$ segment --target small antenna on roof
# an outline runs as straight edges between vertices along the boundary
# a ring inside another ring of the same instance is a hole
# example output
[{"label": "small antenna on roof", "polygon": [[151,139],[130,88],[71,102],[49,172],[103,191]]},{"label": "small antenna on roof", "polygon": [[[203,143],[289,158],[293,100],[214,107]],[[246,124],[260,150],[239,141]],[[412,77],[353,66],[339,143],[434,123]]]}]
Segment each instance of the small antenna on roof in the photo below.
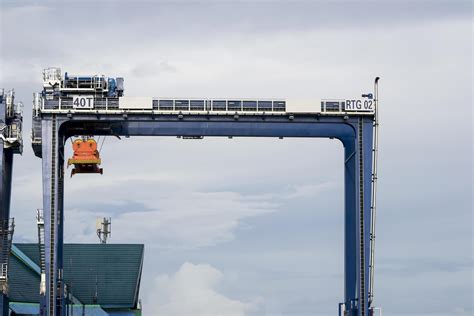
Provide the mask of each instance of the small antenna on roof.
[{"label": "small antenna on roof", "polygon": [[110,217],[108,218],[105,217],[101,218],[97,218],[96,223],[96,229],[97,235],[99,238],[101,244],[106,244],[108,239],[110,235],[111,237],[111,219]]}]

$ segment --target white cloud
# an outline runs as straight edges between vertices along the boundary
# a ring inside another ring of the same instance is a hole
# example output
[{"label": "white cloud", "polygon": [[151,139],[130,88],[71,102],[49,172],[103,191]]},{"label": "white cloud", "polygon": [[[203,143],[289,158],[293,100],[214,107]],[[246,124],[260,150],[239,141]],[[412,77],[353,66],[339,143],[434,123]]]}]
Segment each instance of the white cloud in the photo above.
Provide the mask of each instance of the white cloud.
[{"label": "white cloud", "polygon": [[[157,195],[154,200],[148,206],[152,209],[146,210],[131,210],[113,217],[113,233],[112,237],[114,242],[135,242],[152,241],[150,247],[167,248],[191,248],[209,246],[234,239],[234,231],[243,220],[253,217],[267,214],[276,210],[276,204],[265,201],[255,201],[253,195],[250,199],[243,195],[231,192],[210,192],[206,193],[190,192],[180,192],[174,195],[167,191],[163,196]],[[95,240],[94,227],[95,216],[107,215],[104,211],[97,212],[85,209],[66,210],[66,241],[74,241],[89,242]],[[159,202],[159,208],[155,207]]]},{"label": "white cloud", "polygon": [[237,193],[227,192],[212,192],[210,193],[190,193],[183,196],[164,200],[159,210],[129,213],[119,217],[115,222],[115,227],[121,231],[120,239],[129,240],[157,240],[158,247],[183,247],[188,248],[208,246],[234,239],[233,232],[242,221],[248,218],[271,213],[275,206],[267,202],[255,202],[249,201],[243,196]]},{"label": "white cloud", "polygon": [[158,277],[155,282],[155,286],[147,298],[151,310],[150,315],[175,316],[187,316],[191,315],[198,316],[244,316],[258,309],[260,300],[255,300],[255,302],[244,302],[230,298],[218,292],[217,287],[222,281],[224,276],[222,272],[211,266],[206,264],[194,264],[186,262],[180,268],[174,275],[163,275]]},{"label": "white cloud", "polygon": [[313,197],[317,196],[322,193],[337,189],[339,183],[331,182],[325,182],[327,183],[322,183],[306,185],[301,185],[295,186],[292,192],[290,192],[282,198],[289,199],[293,199]]},{"label": "white cloud", "polygon": [[[301,202],[337,190],[338,183],[328,182],[317,184],[288,185],[278,193],[269,192],[245,194],[231,191],[218,191],[200,192],[195,190],[200,188],[187,187],[188,183],[177,182],[169,186],[161,186],[162,178],[177,178],[171,175],[160,175],[155,178],[151,175],[142,177],[150,188],[156,188],[152,195],[149,190],[133,190],[135,177],[129,179],[118,176],[111,176],[114,181],[103,179],[107,185],[102,188],[93,184],[81,188],[75,185],[69,201],[73,206],[65,210],[66,242],[96,242],[94,230],[95,218],[99,216],[111,216],[113,223],[112,242],[146,242],[148,247],[164,249],[197,248],[211,246],[234,240],[236,228],[253,229],[245,223],[252,218],[267,215],[286,208],[286,203]],[[99,206],[104,196],[112,196],[121,195],[110,201],[106,200],[104,206]],[[87,205],[80,205],[85,201],[79,197],[88,195]],[[92,189],[95,194],[87,194]],[[141,201],[137,205],[132,202]],[[121,187],[124,193],[120,194]]]}]

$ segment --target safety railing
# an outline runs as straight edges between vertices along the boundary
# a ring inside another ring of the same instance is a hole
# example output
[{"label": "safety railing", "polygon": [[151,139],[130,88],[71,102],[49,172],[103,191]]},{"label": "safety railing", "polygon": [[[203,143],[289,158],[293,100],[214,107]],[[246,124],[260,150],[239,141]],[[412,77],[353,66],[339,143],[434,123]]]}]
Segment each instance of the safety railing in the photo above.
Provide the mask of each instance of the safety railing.
[{"label": "safety railing", "polygon": [[36,218],[38,226],[39,225],[44,225],[44,210],[42,209],[37,209],[37,213]]},{"label": "safety railing", "polygon": [[7,279],[8,271],[8,264],[4,263],[0,264],[0,280],[5,280]]},{"label": "safety railing", "polygon": [[[149,111],[153,110],[157,111],[190,112],[210,111],[221,112],[277,112],[281,113],[286,111],[286,101],[282,100],[248,100],[228,99],[230,100],[220,99],[213,100],[205,99],[152,99],[152,108],[148,108],[148,104],[143,106]],[[74,108],[73,97],[61,97],[52,99],[42,98],[34,101],[34,116],[39,108],[43,111],[54,110],[69,110],[79,112],[110,111],[125,110],[119,106],[119,98],[115,97],[98,98],[94,98],[93,108],[81,109]]]},{"label": "safety railing", "polygon": [[[55,110],[81,113],[109,111],[113,112],[122,111],[131,111],[150,112],[154,111],[167,112],[184,112],[188,113],[199,112],[260,113],[274,113],[278,114],[291,113],[292,111],[285,100],[255,99],[199,99],[151,98],[144,103],[142,108],[132,107],[127,107],[126,100],[122,100],[118,97],[107,97],[97,96],[93,97],[93,105],[89,107],[78,108],[74,103],[74,96],[58,97],[53,97],[48,95],[39,98],[35,95],[33,111],[33,116],[37,116],[40,112],[57,111]],[[375,104],[369,104],[373,100],[356,100],[356,108],[351,108],[347,104],[348,100],[322,100],[320,107],[316,104],[315,106],[308,109],[308,113],[316,113],[336,115],[374,115]]]},{"label": "safety railing", "polygon": [[13,236],[15,224],[14,223],[14,219],[1,220],[0,223],[0,280],[6,281],[7,279],[8,265]]},{"label": "safety railing", "polygon": [[10,218],[12,219],[4,220],[0,220],[0,236],[8,236],[9,239],[11,239],[14,231],[15,224],[14,222],[14,218]]},{"label": "safety railing", "polygon": [[358,114],[374,114],[376,105],[373,99],[365,98],[367,99],[347,100],[339,100],[333,99],[321,100],[321,113],[341,114],[345,113]]}]

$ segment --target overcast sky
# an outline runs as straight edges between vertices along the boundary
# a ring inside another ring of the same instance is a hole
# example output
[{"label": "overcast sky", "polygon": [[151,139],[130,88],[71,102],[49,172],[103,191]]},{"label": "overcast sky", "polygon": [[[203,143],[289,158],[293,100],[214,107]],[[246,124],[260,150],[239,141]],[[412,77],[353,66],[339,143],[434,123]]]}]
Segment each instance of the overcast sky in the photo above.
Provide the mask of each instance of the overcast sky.
[{"label": "overcast sky", "polygon": [[[33,155],[29,141],[32,93],[41,90],[41,69],[53,66],[74,74],[101,74],[125,77],[125,94],[133,96],[343,98],[371,91],[374,76],[381,76],[380,99],[381,124],[379,174],[379,212],[377,230],[376,303],[384,308],[384,315],[473,315],[473,247],[472,160],[473,14],[471,1],[331,1],[197,2],[79,1],[2,1],[1,5],[0,54],[0,87],[15,88],[17,100],[25,103],[25,151],[15,159],[11,215],[16,218],[16,242],[36,242],[35,209],[42,205],[41,161]],[[172,138],[134,138],[118,140],[108,138],[101,153],[105,175],[80,175],[65,181],[66,242],[96,242],[95,217],[111,215],[113,224],[112,243],[145,243],[146,251],[141,293],[145,315],[216,316],[336,315],[337,305],[343,298],[343,150],[339,141],[323,139],[225,139],[183,140]]]}]

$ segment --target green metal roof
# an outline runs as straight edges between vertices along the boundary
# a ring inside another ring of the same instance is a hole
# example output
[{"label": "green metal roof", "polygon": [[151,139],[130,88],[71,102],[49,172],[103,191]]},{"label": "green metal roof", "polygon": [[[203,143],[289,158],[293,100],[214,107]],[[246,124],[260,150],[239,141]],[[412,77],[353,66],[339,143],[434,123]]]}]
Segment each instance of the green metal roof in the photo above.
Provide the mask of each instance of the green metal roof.
[{"label": "green metal roof", "polygon": [[[68,307],[69,315],[75,315],[98,316],[111,316],[116,314],[114,313],[108,313],[102,309],[99,305],[86,305],[82,306],[72,306]],[[26,315],[39,316],[40,311],[39,304],[35,303],[10,302],[9,306],[12,311],[17,315]],[[132,310],[128,315],[134,315]]]},{"label": "green metal roof", "polygon": [[[64,244],[64,279],[71,293],[84,304],[97,304],[104,307],[117,307],[132,308],[137,306],[144,251],[144,246],[139,244]],[[18,256],[12,255],[9,268],[10,301],[35,303],[39,302],[39,284],[40,278],[37,272]],[[37,244],[15,244],[16,248],[37,265],[39,264],[39,252]]]},{"label": "green metal roof", "polygon": [[28,303],[35,303],[39,302],[39,291],[40,275],[35,271],[26,266],[18,257],[11,255],[9,262],[9,269],[8,273],[9,277],[9,293],[10,299],[15,298],[12,300],[16,301]]}]

